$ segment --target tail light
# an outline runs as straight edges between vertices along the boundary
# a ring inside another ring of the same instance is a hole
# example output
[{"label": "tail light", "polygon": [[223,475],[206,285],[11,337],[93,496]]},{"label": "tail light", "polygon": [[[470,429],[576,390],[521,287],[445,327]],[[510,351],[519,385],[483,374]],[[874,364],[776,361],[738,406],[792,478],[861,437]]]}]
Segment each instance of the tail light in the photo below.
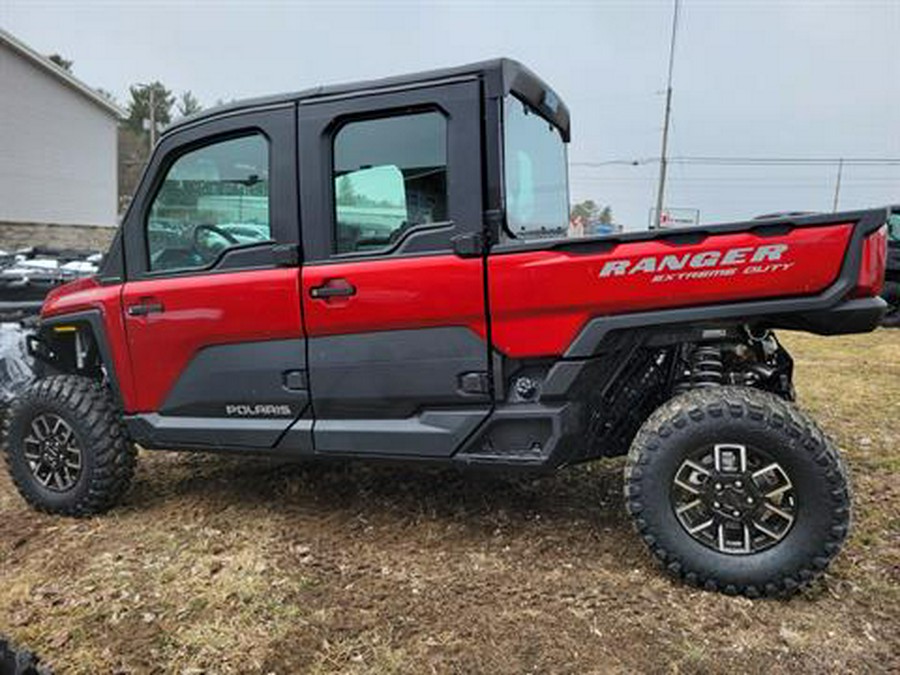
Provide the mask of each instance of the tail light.
[{"label": "tail light", "polygon": [[883,290],[885,277],[887,250],[887,226],[884,225],[864,239],[860,266],[857,281],[851,296],[857,298],[878,296]]}]

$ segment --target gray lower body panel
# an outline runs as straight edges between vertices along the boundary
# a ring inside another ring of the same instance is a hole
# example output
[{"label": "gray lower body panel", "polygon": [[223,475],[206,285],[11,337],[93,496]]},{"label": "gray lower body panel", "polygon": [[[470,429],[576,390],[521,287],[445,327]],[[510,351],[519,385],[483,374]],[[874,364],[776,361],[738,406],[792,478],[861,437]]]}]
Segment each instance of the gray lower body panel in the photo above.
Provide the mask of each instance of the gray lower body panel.
[{"label": "gray lower body panel", "polygon": [[286,456],[311,455],[400,457],[430,459],[450,458],[473,434],[489,415],[492,405],[486,383],[487,346],[481,338],[465,327],[443,327],[310,338],[308,371],[304,339],[214,345],[201,350],[186,367],[158,412],[128,417],[129,432],[136,441],[150,448],[268,451]]},{"label": "gray lower body panel", "polygon": [[312,452],[312,426],[306,366],[305,338],[209,345],[198,352],[190,361],[168,394],[159,412],[126,416],[129,433],[137,442],[148,448],[188,448],[210,450],[227,449],[272,450],[288,429],[292,429],[293,449]]},{"label": "gray lower body panel", "polygon": [[465,392],[461,384],[461,376],[471,373],[485,373],[487,369],[487,346],[481,338],[465,327],[432,328],[362,333],[311,338],[308,343],[310,384],[316,419],[322,421],[341,419],[349,420],[384,419],[401,420],[410,418],[423,408],[467,407],[490,402],[488,392]]},{"label": "gray lower body panel", "polygon": [[[210,450],[225,449],[272,450],[293,420],[280,418],[266,419],[239,419],[202,417],[168,416],[151,413],[126,416],[125,421],[130,437],[142,446],[152,449],[195,449]],[[293,450],[312,452],[312,419],[301,419],[293,423]]]},{"label": "gray lower body panel", "polygon": [[302,415],[309,403],[309,393],[306,386],[299,388],[288,388],[285,381],[288,374],[298,373],[306,376],[306,358],[304,338],[247,342],[209,346],[202,349],[193,357],[168,393],[158,413],[165,416],[204,417],[228,417],[229,409],[252,408],[259,405],[279,407],[287,412],[283,417],[283,432],[292,421]]},{"label": "gray lower body panel", "polygon": [[429,458],[448,458],[456,451],[486,417],[490,411],[488,407],[471,409],[427,411],[411,418],[397,419],[318,420],[314,424],[315,447],[316,453],[333,454],[372,455]]}]

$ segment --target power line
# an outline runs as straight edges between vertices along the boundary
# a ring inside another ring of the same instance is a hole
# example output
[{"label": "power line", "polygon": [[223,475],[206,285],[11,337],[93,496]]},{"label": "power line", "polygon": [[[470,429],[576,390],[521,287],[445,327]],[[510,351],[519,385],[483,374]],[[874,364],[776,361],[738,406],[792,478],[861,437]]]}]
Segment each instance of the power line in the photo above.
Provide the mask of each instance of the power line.
[{"label": "power line", "polygon": [[841,163],[848,165],[869,165],[873,166],[890,165],[900,165],[900,158],[843,158],[837,157],[833,158],[775,157],[728,157],[706,156],[682,156],[669,159],[670,161],[685,164],[727,165],[739,165],[743,166],[760,165],[768,166],[779,165],[833,165]]},{"label": "power line", "polygon": [[646,164],[655,163],[660,160],[657,158],[649,158],[647,159],[623,159],[588,162],[569,162],[570,166],[600,167],[614,165],[623,165],[636,166]]},{"label": "power line", "polygon": [[[761,180],[740,178],[736,179],[722,180],[703,178],[676,178],[670,178],[669,183],[687,186],[693,188],[728,189],[732,187],[760,188],[775,187],[806,188],[815,188],[827,185],[821,180]],[[617,185],[644,185],[652,182],[652,178],[626,178],[622,177],[607,179],[595,176],[573,178],[572,184],[591,184],[612,186]],[[896,178],[883,177],[866,180],[852,180],[842,179],[842,186],[852,187],[858,189],[882,189],[889,188],[896,184]]]},{"label": "power line", "polygon": [[[900,158],[869,158],[773,157],[678,156],[666,158],[667,163],[675,163],[685,165],[751,166],[833,166],[841,163],[854,166],[900,166]],[[570,165],[575,167],[596,168],[607,166],[618,165],[639,166],[662,162],[660,158],[637,158],[635,159],[615,159],[611,160],[571,162]]]}]

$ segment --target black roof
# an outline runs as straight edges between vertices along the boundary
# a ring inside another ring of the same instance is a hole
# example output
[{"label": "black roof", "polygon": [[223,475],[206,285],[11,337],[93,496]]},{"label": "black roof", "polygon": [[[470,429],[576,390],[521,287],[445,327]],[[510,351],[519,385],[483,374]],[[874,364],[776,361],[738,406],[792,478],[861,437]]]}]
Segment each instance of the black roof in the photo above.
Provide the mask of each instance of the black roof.
[{"label": "black roof", "polygon": [[552,118],[562,131],[565,139],[569,139],[569,113],[567,107],[551,88],[529,69],[513,59],[499,58],[466,65],[420,72],[372,80],[314,87],[300,91],[239,100],[211,108],[175,121],[165,130],[164,135],[193,124],[244,110],[281,104],[354,94],[365,91],[389,88],[401,88],[468,76],[480,77],[485,81],[487,96],[504,96],[512,90]]}]

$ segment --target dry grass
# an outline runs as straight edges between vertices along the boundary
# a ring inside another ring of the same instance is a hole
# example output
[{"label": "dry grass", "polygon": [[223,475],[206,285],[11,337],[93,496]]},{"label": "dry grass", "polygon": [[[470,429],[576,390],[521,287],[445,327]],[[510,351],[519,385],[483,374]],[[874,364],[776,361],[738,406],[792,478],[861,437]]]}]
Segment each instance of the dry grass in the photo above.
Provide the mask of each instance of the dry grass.
[{"label": "dry grass", "polygon": [[789,333],[783,338],[796,357],[799,398],[838,442],[849,458],[856,489],[855,532],[826,577],[793,601],[751,601],[702,592],[670,581],[654,565],[631,530],[620,499],[621,462],[608,462],[542,479],[463,475],[454,472],[340,465],[292,466],[238,459],[143,453],[137,479],[125,505],[106,517],[77,521],[38,515],[24,507],[5,475],[0,480],[0,630],[41,653],[60,673],[531,672],[897,672],[900,659],[900,332],[880,331],[872,335],[824,339]]}]

